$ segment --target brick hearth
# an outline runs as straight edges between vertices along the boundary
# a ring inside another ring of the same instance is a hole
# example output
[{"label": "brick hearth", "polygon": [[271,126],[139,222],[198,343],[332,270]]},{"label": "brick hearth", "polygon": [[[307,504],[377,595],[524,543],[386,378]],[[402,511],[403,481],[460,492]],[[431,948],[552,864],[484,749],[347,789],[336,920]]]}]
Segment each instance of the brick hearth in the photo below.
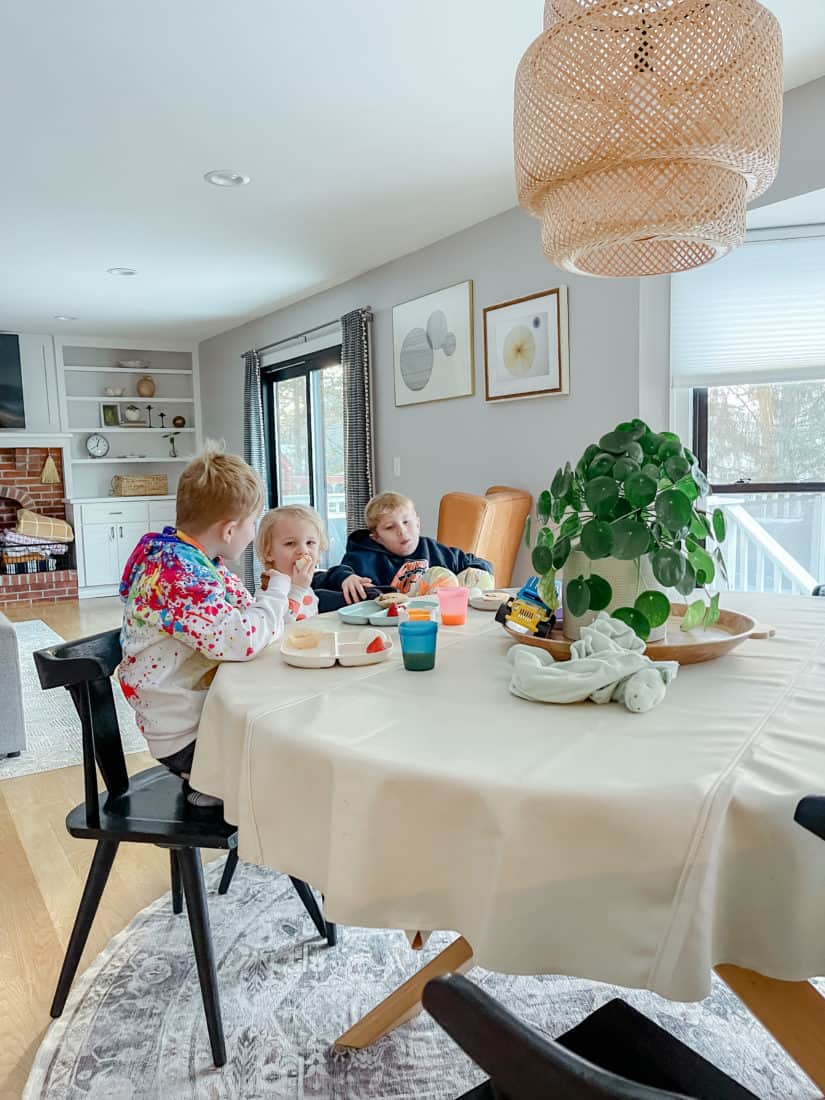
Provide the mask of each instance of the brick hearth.
[{"label": "brick hearth", "polygon": [[[42,514],[65,519],[65,507],[62,462],[62,449],[58,447],[20,447],[0,448],[0,492],[9,487],[23,492],[15,493],[17,500],[0,495],[0,529],[15,526],[18,507],[22,504]],[[53,602],[77,598],[78,586],[76,568],[41,573],[8,575],[0,573],[0,607],[5,604],[23,604],[38,601]],[[40,477],[43,466],[49,454],[54,461],[61,480],[54,484],[41,484]]]}]

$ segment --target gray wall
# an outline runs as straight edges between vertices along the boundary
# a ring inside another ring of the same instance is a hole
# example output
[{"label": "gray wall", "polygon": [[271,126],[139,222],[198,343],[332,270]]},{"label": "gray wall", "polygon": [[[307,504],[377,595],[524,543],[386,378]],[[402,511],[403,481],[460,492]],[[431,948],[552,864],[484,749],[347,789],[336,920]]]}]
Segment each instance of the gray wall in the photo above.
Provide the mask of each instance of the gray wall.
[{"label": "gray wall", "polygon": [[[404,491],[417,502],[425,532],[435,534],[439,497],[448,490],[482,492],[493,483],[528,488],[534,495],[548,485],[555,468],[565,460],[575,461],[587,443],[623,419],[637,415],[639,404],[639,280],[602,280],[570,275],[551,266],[542,254],[539,223],[516,208],[328,291],[201,343],[200,365],[205,434],[225,439],[230,450],[242,450],[242,353],[250,348],[292,335],[335,318],[356,307],[370,304],[374,310],[373,347],[377,479],[379,489]],[[392,306],[468,278],[474,282],[476,396],[401,408],[394,405],[392,322]],[[570,395],[487,404],[484,400],[483,307],[561,285],[568,285],[570,318]],[[661,362],[661,387],[667,389],[667,362]],[[393,477],[393,457],[400,457],[401,476]],[[522,554],[521,571],[527,571],[527,558]]]},{"label": "gray wall", "polygon": [[779,169],[773,184],[753,204],[754,208],[770,204],[821,189],[825,184],[825,76],[790,90],[783,97],[783,119]]}]

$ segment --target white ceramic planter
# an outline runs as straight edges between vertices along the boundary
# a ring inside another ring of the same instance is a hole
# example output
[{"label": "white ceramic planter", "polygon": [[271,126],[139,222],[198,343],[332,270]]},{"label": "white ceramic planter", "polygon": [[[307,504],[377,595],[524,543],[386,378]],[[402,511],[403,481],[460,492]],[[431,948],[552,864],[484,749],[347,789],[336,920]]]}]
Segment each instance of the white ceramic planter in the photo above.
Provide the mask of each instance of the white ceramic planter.
[{"label": "white ceramic planter", "polygon": [[[589,611],[581,616],[574,616],[569,612],[567,604],[567,582],[582,575],[586,578],[592,573],[599,575],[611,585],[613,597],[606,610],[610,612],[618,607],[633,606],[635,600],[641,592],[649,590],[665,590],[654,577],[648,556],[638,561],[624,561],[610,557],[591,561],[582,551],[572,551],[563,569],[563,634],[570,640],[578,640],[581,627],[587,625],[596,618],[597,612]],[[660,641],[666,636],[666,623],[651,631],[648,641]]]}]

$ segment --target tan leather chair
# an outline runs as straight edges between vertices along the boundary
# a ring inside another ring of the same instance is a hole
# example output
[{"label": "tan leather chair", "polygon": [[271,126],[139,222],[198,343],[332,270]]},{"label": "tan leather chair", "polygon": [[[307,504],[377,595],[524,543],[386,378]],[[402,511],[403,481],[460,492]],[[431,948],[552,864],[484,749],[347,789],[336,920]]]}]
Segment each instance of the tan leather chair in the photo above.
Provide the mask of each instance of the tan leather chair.
[{"label": "tan leather chair", "polygon": [[525,521],[532,506],[532,496],[526,491],[504,486],[492,486],[484,496],[460,492],[452,492],[443,496],[440,503],[437,536],[438,542],[458,548],[490,561],[493,565],[496,585],[502,587],[510,585],[516,557],[523,534]]}]

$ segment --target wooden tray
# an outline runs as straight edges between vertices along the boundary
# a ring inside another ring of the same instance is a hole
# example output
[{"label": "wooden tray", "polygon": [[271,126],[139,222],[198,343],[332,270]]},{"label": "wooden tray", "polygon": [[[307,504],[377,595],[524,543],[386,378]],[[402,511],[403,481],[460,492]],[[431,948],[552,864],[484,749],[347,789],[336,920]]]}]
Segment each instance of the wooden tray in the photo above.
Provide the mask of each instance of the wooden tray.
[{"label": "wooden tray", "polygon": [[[776,632],[773,627],[756,623],[750,616],[730,610],[722,610],[718,622],[708,630],[698,629],[691,632],[683,632],[680,628],[682,618],[686,610],[686,605],[674,603],[672,607],[673,613],[667,625],[667,636],[664,641],[647,644],[645,651],[646,656],[658,661],[676,661],[683,665],[698,663],[714,659],[729,652],[748,638],[768,638]],[[569,660],[571,642],[564,637],[560,628],[554,629],[549,638],[543,639],[512,629],[508,622],[503,627],[515,642],[547,649],[556,660]]]}]

